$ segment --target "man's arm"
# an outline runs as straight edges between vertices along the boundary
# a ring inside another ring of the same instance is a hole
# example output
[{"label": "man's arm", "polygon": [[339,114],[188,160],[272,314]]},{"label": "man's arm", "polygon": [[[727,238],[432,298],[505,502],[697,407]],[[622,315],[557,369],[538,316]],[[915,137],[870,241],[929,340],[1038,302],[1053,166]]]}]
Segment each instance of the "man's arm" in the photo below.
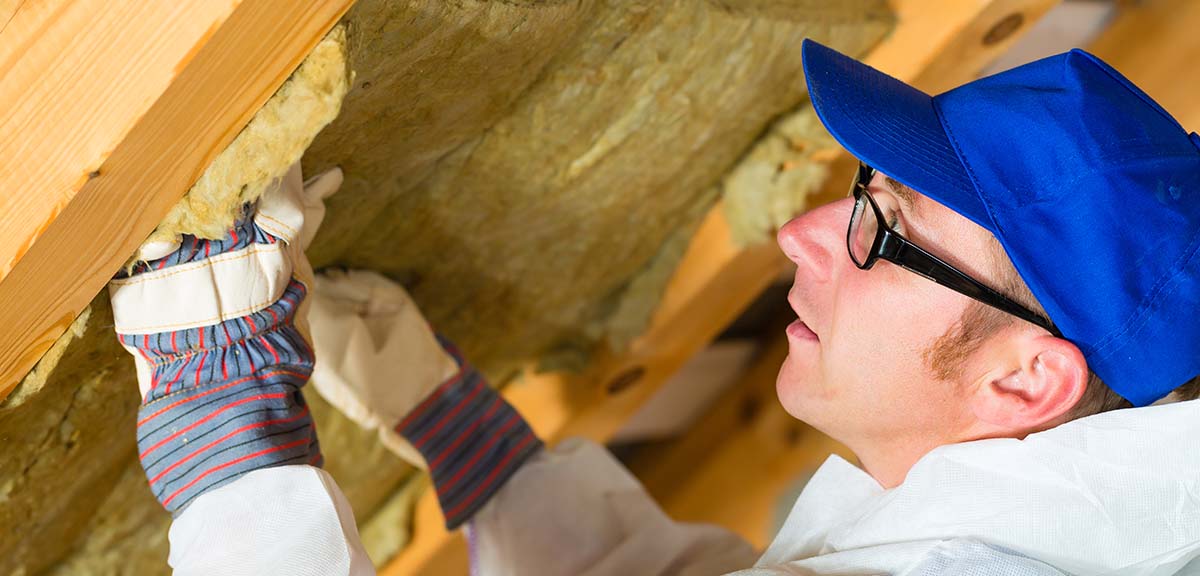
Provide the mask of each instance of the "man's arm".
[{"label": "man's arm", "polygon": [[717,526],[679,523],[668,517],[635,479],[604,447],[586,440],[571,439],[530,459],[496,495],[473,517],[466,529],[477,574],[580,574],[594,576],[663,575],[704,575],[723,574],[752,566],[759,554],[737,535]]},{"label": "man's arm", "polygon": [[[466,528],[475,574],[607,575],[715,574],[750,566],[758,555],[736,535],[717,527],[680,524],[669,519],[627,470],[602,447],[586,441],[570,441],[546,450],[522,417],[450,343],[438,340],[401,287],[374,273],[350,271],[318,279],[312,317],[318,360],[314,383],[328,400],[359,423],[379,429],[384,444],[419,466],[429,469],[448,528]],[[451,370],[441,375],[442,358],[451,358]]]},{"label": "man's arm", "polygon": [[302,390],[313,368],[313,354],[299,326],[309,285],[300,246],[305,212],[297,167],[221,239],[207,241],[185,236],[180,246],[170,246],[110,285],[118,337],[135,358],[143,400],[137,426],[139,456],[153,493],[172,515],[170,562],[177,574],[374,574],[373,568],[362,549],[349,506],[331,478],[319,468],[322,458],[313,423]]},{"label": "man's arm", "polygon": [[453,346],[443,341],[444,346],[458,364],[458,371],[430,394],[394,427],[395,432],[408,441],[422,456],[430,473],[448,529],[457,528],[476,513],[509,479],[526,461],[542,449],[543,445],[520,415],[491,387],[480,373],[467,363]]}]

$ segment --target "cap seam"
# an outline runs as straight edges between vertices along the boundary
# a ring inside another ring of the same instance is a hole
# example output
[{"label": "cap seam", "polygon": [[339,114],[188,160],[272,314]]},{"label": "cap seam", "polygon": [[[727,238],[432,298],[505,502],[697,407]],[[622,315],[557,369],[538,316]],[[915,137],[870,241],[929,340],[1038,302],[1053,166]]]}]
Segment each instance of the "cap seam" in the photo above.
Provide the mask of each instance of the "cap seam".
[{"label": "cap seam", "polygon": [[1188,247],[1178,259],[1171,264],[1175,272],[1162,278],[1146,297],[1142,299],[1133,315],[1122,328],[1106,337],[1093,348],[1095,354],[1101,359],[1109,358],[1109,349],[1118,350],[1122,347],[1112,347],[1121,337],[1134,329],[1144,326],[1149,317],[1149,313],[1156,303],[1160,294],[1178,278],[1182,275],[1188,265],[1200,252],[1200,233],[1193,233]]},{"label": "cap seam", "polygon": [[985,196],[981,192],[977,177],[974,170],[964,154],[954,132],[944,117],[938,100],[935,96],[931,101],[935,114],[950,142],[954,153],[966,171],[976,195],[985,208],[988,218],[993,226],[993,230],[1006,237],[1006,232],[998,223],[995,217],[993,209]]},{"label": "cap seam", "polygon": [[1084,50],[1076,48],[1072,52],[1077,52],[1085,56],[1093,65],[1119,84],[1127,91],[1152,108],[1161,116],[1182,130],[1186,131],[1177,119],[1172,116],[1160,105],[1139,89],[1135,89],[1129,85],[1133,83],[1118,73],[1114,74],[1115,68],[1110,69],[1109,65],[1090,53]]},{"label": "cap seam", "polygon": [[[887,134],[876,134],[876,139],[885,139],[891,142],[896,154],[903,154],[915,166],[922,166],[928,175],[947,182],[952,182],[956,180],[953,174],[943,171],[940,166],[936,166],[931,170],[929,166],[922,163],[920,158],[910,153],[902,143],[902,139],[898,138],[901,134],[894,125],[882,126],[877,127],[887,130]],[[816,100],[822,100],[829,106],[836,106],[840,114],[851,122],[860,133],[867,134],[874,132],[864,125],[856,115],[850,112],[838,101],[830,102],[822,98],[813,98],[810,89],[810,101],[820,120],[824,125],[825,121],[822,115],[822,106],[816,105]],[[830,129],[831,135],[844,147],[851,149],[843,140],[842,134]],[[877,166],[882,170],[886,168]],[[953,153],[954,149],[948,150]]]}]

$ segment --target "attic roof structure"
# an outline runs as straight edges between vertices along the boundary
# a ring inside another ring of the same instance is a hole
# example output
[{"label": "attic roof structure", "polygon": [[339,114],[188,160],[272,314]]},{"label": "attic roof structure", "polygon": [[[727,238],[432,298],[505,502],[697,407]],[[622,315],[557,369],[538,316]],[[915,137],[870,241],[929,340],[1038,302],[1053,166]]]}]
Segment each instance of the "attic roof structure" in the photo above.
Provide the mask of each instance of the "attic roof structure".
[{"label": "attic roof structure", "polygon": [[[351,1],[312,15],[270,0],[245,0],[231,14],[213,15],[213,35],[197,34],[149,98],[182,112],[218,114],[170,90],[195,74],[211,83],[259,76],[225,61],[255,41],[229,27],[253,28],[257,19],[294,19],[299,40],[275,46],[279,71],[226,114],[209,133],[187,122],[155,125],[159,108],[131,111],[104,154],[78,156],[90,179],[66,178],[58,212],[76,222],[68,233],[53,217],[25,243],[0,274],[0,320],[25,329],[0,341],[0,390],[15,384],[0,410],[0,572],[18,574],[166,574],[167,517],[147,489],[134,447],[135,379],[132,362],[114,337],[104,282],[132,257],[144,237],[220,233],[242,202],[250,201],[299,157],[309,175],[340,165],[346,178],[308,255],[315,267],[370,268],[406,285],[433,325],[459,345],[548,440],[578,434],[604,441],[690,356],[707,343],[783,269],[783,260],[768,242],[774,228],[812,202],[843,192],[826,178],[847,161],[807,108],[799,45],[811,37],[934,92],[969,79],[1053,4],[1051,0],[992,0],[972,3],[895,0],[582,0]],[[309,390],[328,469],[349,497],[371,557],[390,574],[439,573],[464,566],[463,546],[440,529],[421,477]],[[142,142],[141,128],[189,133],[204,153],[178,156],[179,168],[161,166]],[[93,269],[57,258],[88,245],[103,255]],[[76,240],[80,225],[123,218],[128,222]],[[61,261],[83,280],[69,286],[50,264]],[[102,192],[120,199],[105,209],[89,199]],[[0,31],[0,47],[27,28]],[[36,314],[3,309],[27,300]],[[64,286],[56,299],[41,295],[51,286]],[[126,17],[124,2],[106,8]],[[13,22],[50,16],[21,14]]]}]

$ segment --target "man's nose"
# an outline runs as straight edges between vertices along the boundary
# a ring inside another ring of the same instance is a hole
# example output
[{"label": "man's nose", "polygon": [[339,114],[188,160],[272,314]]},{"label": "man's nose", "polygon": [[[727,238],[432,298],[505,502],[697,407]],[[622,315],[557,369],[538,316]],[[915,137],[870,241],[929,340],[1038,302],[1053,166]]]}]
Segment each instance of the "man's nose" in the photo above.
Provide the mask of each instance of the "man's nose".
[{"label": "man's nose", "polygon": [[838,258],[846,258],[845,237],[847,223],[852,206],[852,201],[847,199],[822,206],[793,219],[780,228],[777,234],[777,242],[784,254],[808,275],[814,281],[827,281],[834,266],[839,263]]}]

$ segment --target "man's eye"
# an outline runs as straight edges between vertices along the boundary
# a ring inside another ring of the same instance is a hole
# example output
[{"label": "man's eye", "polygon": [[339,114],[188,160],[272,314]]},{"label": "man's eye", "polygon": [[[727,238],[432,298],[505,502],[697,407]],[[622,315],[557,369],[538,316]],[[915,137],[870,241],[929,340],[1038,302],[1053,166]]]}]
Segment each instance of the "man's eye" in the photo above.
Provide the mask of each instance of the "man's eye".
[{"label": "man's eye", "polygon": [[900,211],[897,204],[897,199],[892,195],[885,192],[876,196],[876,201],[884,217],[884,222],[892,229],[899,231],[900,221]]},{"label": "man's eye", "polygon": [[887,226],[899,232],[900,214],[893,206],[881,205],[880,208]]}]

